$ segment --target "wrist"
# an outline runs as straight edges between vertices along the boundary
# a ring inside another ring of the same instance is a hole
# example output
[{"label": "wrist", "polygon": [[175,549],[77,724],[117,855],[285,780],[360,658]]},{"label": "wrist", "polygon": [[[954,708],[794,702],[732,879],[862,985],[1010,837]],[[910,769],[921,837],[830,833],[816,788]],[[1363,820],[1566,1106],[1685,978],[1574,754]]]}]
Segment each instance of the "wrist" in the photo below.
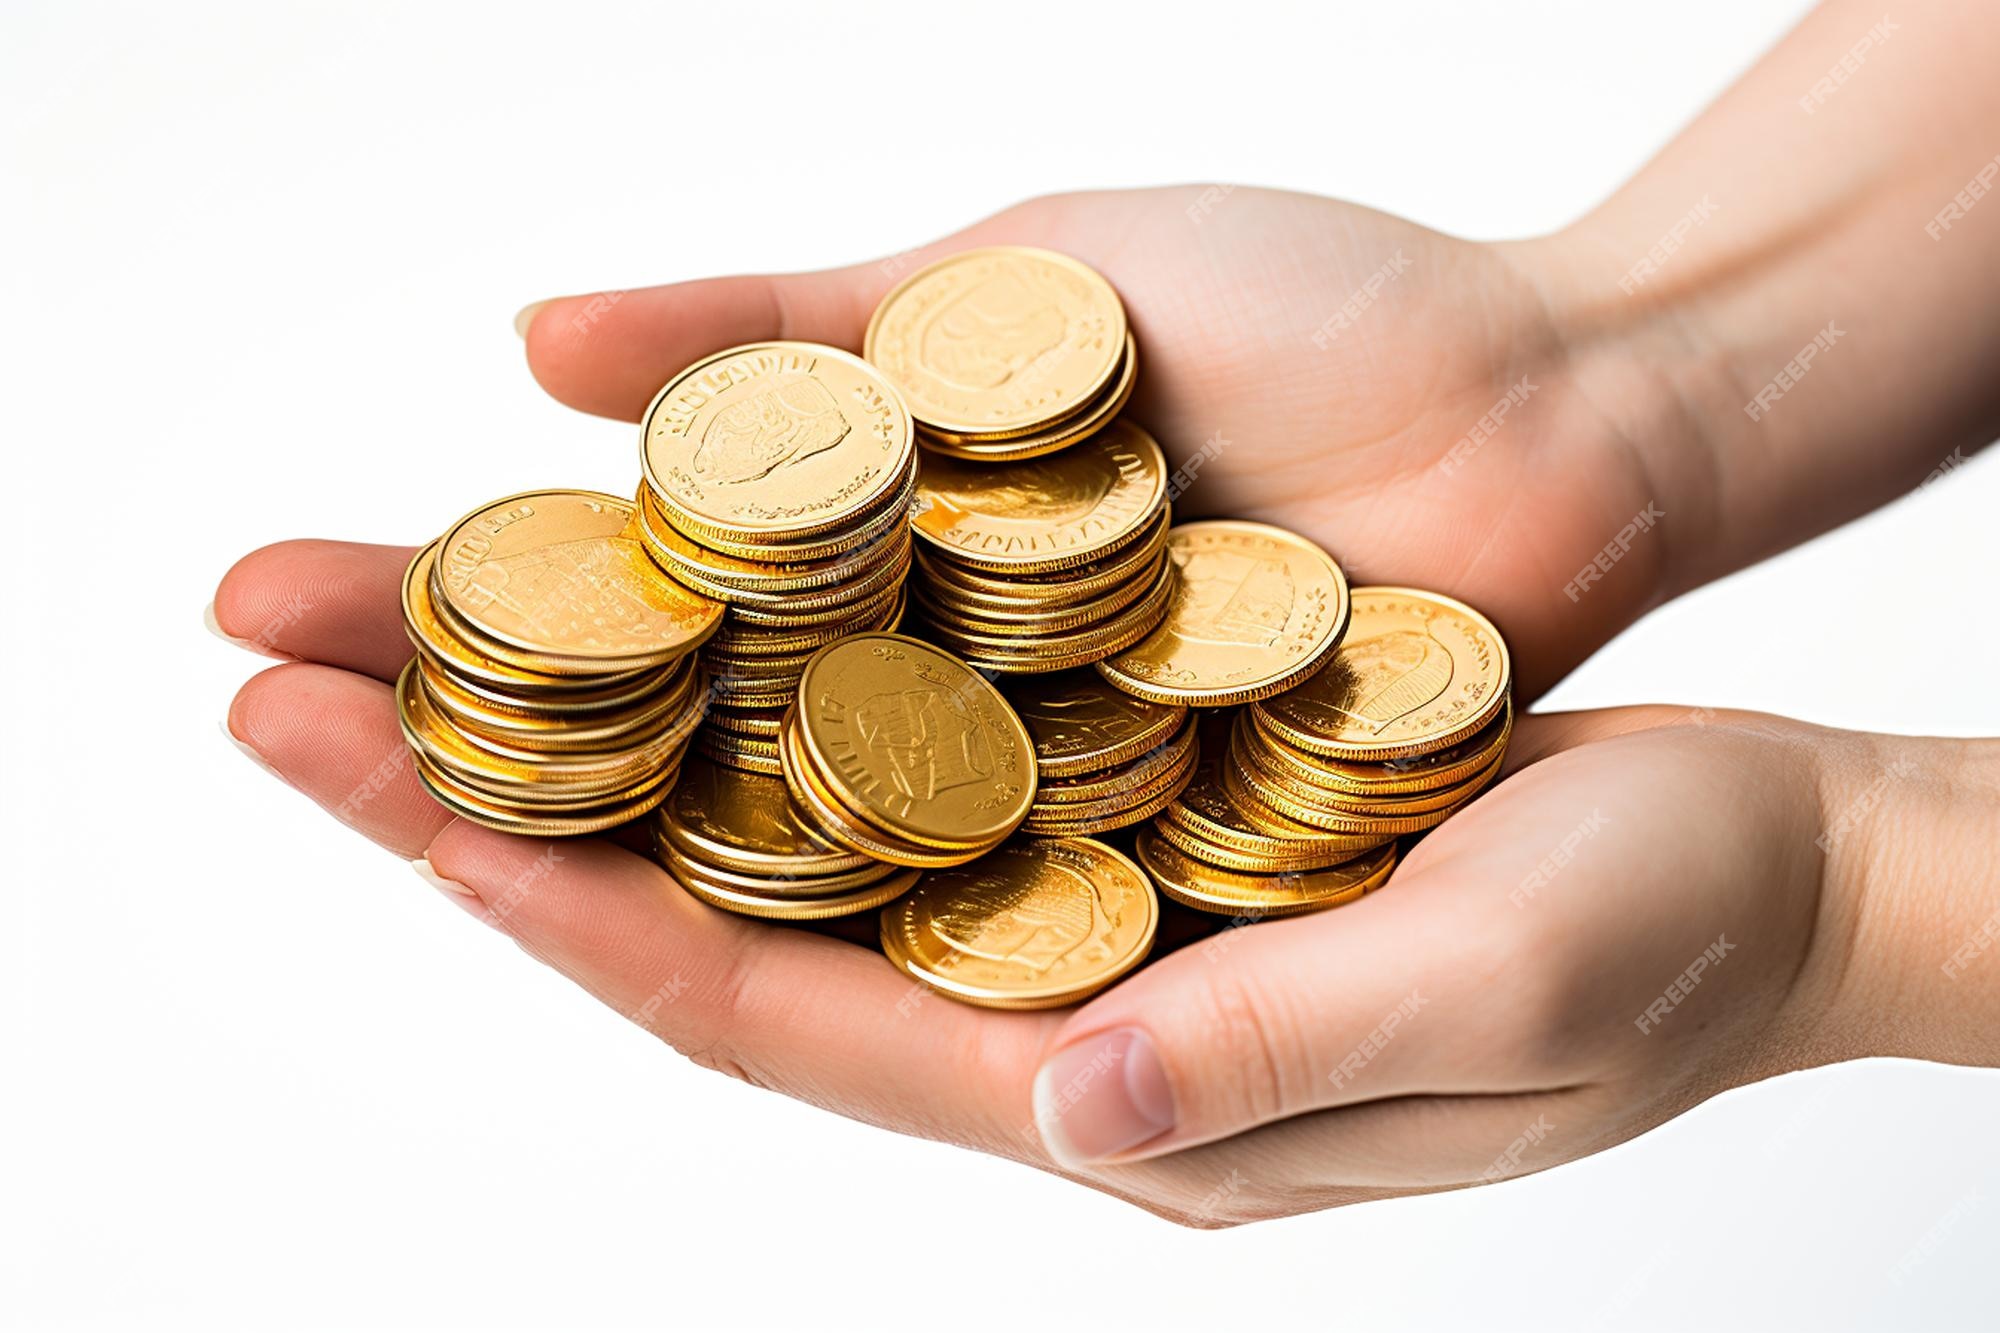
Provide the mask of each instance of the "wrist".
[{"label": "wrist", "polygon": [[1812,958],[1793,992],[1833,1059],[1896,1056],[1982,1066],[2000,1065],[2000,741],[1868,736],[1829,750],[1821,765],[1822,828],[1813,851],[1823,857],[1823,907]]}]

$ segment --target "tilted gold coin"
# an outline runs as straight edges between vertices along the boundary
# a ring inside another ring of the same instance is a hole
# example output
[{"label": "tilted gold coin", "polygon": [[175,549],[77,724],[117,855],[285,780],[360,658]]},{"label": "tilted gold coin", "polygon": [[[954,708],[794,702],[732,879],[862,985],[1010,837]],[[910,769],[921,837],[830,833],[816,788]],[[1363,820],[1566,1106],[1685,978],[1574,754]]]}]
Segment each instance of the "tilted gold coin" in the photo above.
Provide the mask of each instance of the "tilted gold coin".
[{"label": "tilted gold coin", "polygon": [[790,795],[817,832],[836,844],[892,864],[925,868],[941,868],[961,864],[978,856],[983,848],[935,849],[880,833],[839,801],[827,787],[800,743],[795,710],[788,712],[780,738],[782,763],[781,774]]},{"label": "tilted gold coin", "polygon": [[691,878],[709,886],[764,898],[786,900],[830,898],[879,884],[902,869],[883,862],[871,862],[855,870],[808,876],[784,872],[773,875],[750,874],[715,866],[689,855],[662,836],[656,836],[653,850],[660,863],[684,881]]},{"label": "tilted gold coin", "polygon": [[1259,719],[1275,737],[1296,748],[1333,758],[1380,761],[1446,748],[1474,734],[1499,714],[1510,693],[1510,664],[1505,642],[1486,617],[1450,598],[1406,588],[1368,587],[1355,590],[1353,620],[1346,640],[1326,668],[1294,690],[1257,705]]},{"label": "tilted gold coin", "polygon": [[1062,805],[1037,805],[1022,826],[1024,832],[1041,836],[1086,836],[1127,828],[1151,819],[1162,812],[1188,783],[1194,769],[1195,751],[1191,749],[1183,751],[1171,769],[1144,788],[1118,800],[1099,800],[1084,806]]},{"label": "tilted gold coin", "polygon": [[805,668],[799,687],[796,721],[801,747],[836,798],[879,831],[920,845],[950,849],[987,845],[1017,827],[1033,803],[1037,774],[1032,742],[1022,722],[996,688],[961,661],[930,645],[899,634],[862,634],[824,648]]},{"label": "tilted gold coin", "polygon": [[913,464],[913,425],[900,395],[872,366],[838,349],[804,342],[770,342],[731,348],[690,365],[661,389],[645,416],[641,456],[645,479],[672,525],[697,540],[735,539],[795,543],[848,526],[904,483]]},{"label": "tilted gold coin", "polygon": [[914,553],[920,573],[938,596],[947,597],[955,604],[1010,610],[1044,610],[1092,601],[1151,570],[1166,551],[1171,507],[1163,505],[1127,544],[1084,565],[1044,574],[987,575],[940,552],[920,545]]},{"label": "tilted gold coin", "polygon": [[413,767],[427,792],[453,814],[488,828],[524,836],[578,836],[608,830],[644,815],[665,799],[674,775],[670,769],[641,789],[601,805],[555,813],[541,813],[499,800],[461,785],[429,763],[420,751],[413,755]]},{"label": "tilted gold coin", "polygon": [[943,431],[985,438],[1024,434],[1083,409],[1106,387],[1126,352],[1126,315],[1117,294],[1098,273],[1068,256],[1026,247],[995,246],[958,253],[925,266],[888,292],[872,317],[864,341],[864,355],[901,389],[916,420]]},{"label": "tilted gold coin", "polygon": [[1143,700],[1115,689],[1093,672],[1079,671],[1026,678],[1009,684],[1005,692],[1030,733],[1040,776],[1051,780],[1117,767],[1169,742],[1189,717],[1185,707]]},{"label": "tilted gold coin", "polygon": [[1511,733],[1513,711],[1510,704],[1504,704],[1497,717],[1468,738],[1441,750],[1376,762],[1335,759],[1294,749],[1277,734],[1253,707],[1244,714],[1256,751],[1276,772],[1336,793],[1344,792],[1362,800],[1436,791],[1453,786],[1481,771],[1503,756]]},{"label": "tilted gold coin", "polygon": [[476,644],[523,668],[561,675],[599,673],[660,664],[697,647],[720,625],[722,606],[663,576],[630,531],[634,506],[618,497],[588,491],[553,490],[518,494],[473,511],[446,533],[436,554],[431,583],[447,620],[463,624]]},{"label": "tilted gold coin", "polygon": [[1122,792],[1129,793],[1151,785],[1197,750],[1197,729],[1190,718],[1170,737],[1126,762],[1069,777],[1042,776],[1038,785],[1037,806],[1077,804],[1107,798]]},{"label": "tilted gold coin", "polygon": [[881,915],[881,941],[889,960],[920,983],[963,1002],[999,1009],[1042,1009],[1074,1003],[1106,987],[1142,962],[1151,947],[1158,924],[1158,903],[1148,876],[1124,855],[1096,840],[1015,838],[968,866],[926,874],[909,896],[891,904]]},{"label": "tilted gold coin", "polygon": [[801,876],[837,874],[875,864],[873,858],[833,846],[800,821],[781,778],[762,776],[719,766],[700,756],[691,756],[683,763],[673,796],[661,807],[658,819],[663,836],[690,857],[726,870],[759,875],[791,874]]},{"label": "tilted gold coin", "polygon": [[1188,855],[1150,827],[1137,834],[1135,854],[1157,888],[1169,898],[1200,911],[1250,919],[1275,918],[1322,910],[1356,900],[1387,881],[1396,863],[1397,845],[1392,841],[1349,861],[1322,869],[1274,874],[1250,874],[1219,868]]},{"label": "tilted gold coin", "polygon": [[1047,573],[1089,563],[1133,540],[1165,503],[1166,461],[1158,443],[1137,426],[1121,420],[1077,448],[1043,458],[1004,464],[969,463],[933,455],[921,459],[912,523],[917,535],[957,563],[998,574]]},{"label": "tilted gold coin", "polygon": [[1178,525],[1169,533],[1169,549],[1179,573],[1178,591],[1159,628],[1138,644],[1095,665],[1113,685],[1146,699],[1200,706],[1239,704],[1279,693],[1313,672],[1336,649],[1349,620],[1349,596],[1343,573],[1327,553],[1299,536],[1268,525],[1234,521],[1208,521]]}]

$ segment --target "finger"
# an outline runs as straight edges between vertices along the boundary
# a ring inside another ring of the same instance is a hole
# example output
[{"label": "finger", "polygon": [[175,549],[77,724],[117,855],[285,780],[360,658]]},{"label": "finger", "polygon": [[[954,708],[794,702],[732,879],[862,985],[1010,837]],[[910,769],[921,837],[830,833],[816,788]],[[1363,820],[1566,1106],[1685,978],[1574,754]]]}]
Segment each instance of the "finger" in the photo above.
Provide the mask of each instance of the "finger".
[{"label": "finger", "polygon": [[210,612],[216,631],[250,649],[357,671],[381,680],[392,680],[414,652],[401,627],[400,582],[415,548],[317,540],[291,540],[264,547],[240,559],[221,579]]},{"label": "finger", "polygon": [[1052,1023],[1041,1016],[985,1012],[953,1003],[915,987],[878,954],[836,939],[733,917],[690,898],[660,868],[639,855],[598,840],[539,840],[501,835],[461,821],[447,828],[426,852],[431,870],[477,897],[491,920],[534,955],[704,1066],[883,1127],[1041,1162],[1027,1099],[1030,1072]]},{"label": "finger", "polygon": [[726,277],[552,299],[531,305],[517,317],[533,375],[554,398],[586,412],[635,421],[670,376],[702,357],[735,344],[774,339],[817,341],[859,352],[870,314],[893,285],[932,260],[954,251],[987,244],[1035,244],[1071,253],[1120,281],[1115,260],[1133,214],[1145,205],[1144,198],[1072,195],[1033,199],[933,243],[878,260],[812,273]]},{"label": "finger", "polygon": [[1332,912],[1234,929],[1159,961],[1079,1010],[1058,1034],[1056,1049],[1037,1072],[1033,1097],[1045,1143],[1055,1160],[1070,1167],[1154,1157],[1325,1108],[1405,1095],[1531,1091],[1488,1038],[1498,963],[1489,932],[1461,896],[1442,891],[1436,875],[1399,875],[1379,892]]},{"label": "finger", "polygon": [[1612,708],[1518,714],[1503,763],[1503,776],[1577,746],[1625,734],[1673,725],[1703,725],[1725,717],[1749,716],[1742,714],[1726,714],[1717,710],[1666,705],[1639,705]]},{"label": "finger", "polygon": [[415,774],[398,722],[391,687],[374,679],[322,665],[301,663],[275,667],[254,677],[241,688],[230,707],[226,728],[232,739],[263,766],[359,832],[406,859],[416,858],[454,818],[425,792]]}]

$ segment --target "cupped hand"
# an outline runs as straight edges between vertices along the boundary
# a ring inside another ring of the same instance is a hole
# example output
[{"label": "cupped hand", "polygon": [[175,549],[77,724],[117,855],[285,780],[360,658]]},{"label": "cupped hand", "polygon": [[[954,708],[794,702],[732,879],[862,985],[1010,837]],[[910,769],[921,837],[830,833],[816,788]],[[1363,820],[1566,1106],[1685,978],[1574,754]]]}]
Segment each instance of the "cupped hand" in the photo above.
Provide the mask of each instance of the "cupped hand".
[{"label": "cupped hand", "polygon": [[1647,709],[1520,719],[1509,777],[1416,846],[1383,890],[1322,915],[1238,925],[1167,955],[1075,1011],[1017,1015],[969,1008],[919,990],[872,950],[836,938],[734,918],[695,902],[647,858],[608,840],[545,841],[501,835],[453,818],[425,794],[409,766],[388,683],[406,658],[395,589],[408,549],[296,541],[257,552],[233,569],[218,592],[217,621],[237,635],[286,606],[268,646],[298,660],[253,677],[231,707],[230,732],[284,780],[384,847],[426,865],[452,899],[698,1063],[849,1116],[1055,1170],[1181,1222],[1216,1225],[1518,1174],[1595,1151],[1808,1050],[1823,1008],[1817,755],[1854,740],[1792,724]]},{"label": "cupped hand", "polygon": [[[1122,294],[1139,343],[1139,383],[1129,414],[1153,431],[1191,478],[1176,512],[1263,519],[1315,538],[1335,554],[1354,582],[1411,584],[1458,596],[1493,616],[1515,648],[1517,691],[1534,697],[1663,595],[1668,545],[1656,528],[1638,542],[1629,526],[1659,497],[1649,439],[1660,416],[1643,358],[1582,358],[1560,294],[1576,287],[1561,243],[1494,245],[1462,241],[1369,209],[1315,196],[1244,188],[1181,187],[1036,198],[915,251],[822,273],[721,278],[551,300],[522,312],[530,367],[550,394],[585,411],[635,421],[663,382],[683,366],[723,346],[775,337],[821,341],[858,351],[870,313],[892,284],[940,254],[984,244],[1033,244],[1074,255],[1104,272]],[[1617,562],[1583,573],[1609,547]]]}]

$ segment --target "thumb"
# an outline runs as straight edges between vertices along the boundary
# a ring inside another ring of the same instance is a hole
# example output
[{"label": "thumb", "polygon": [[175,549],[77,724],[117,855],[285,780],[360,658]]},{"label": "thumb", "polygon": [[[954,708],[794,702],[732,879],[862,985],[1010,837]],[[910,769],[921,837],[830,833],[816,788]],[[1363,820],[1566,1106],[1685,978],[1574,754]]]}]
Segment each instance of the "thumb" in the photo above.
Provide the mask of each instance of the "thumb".
[{"label": "thumb", "polygon": [[1058,1032],[1034,1082],[1035,1122],[1052,1157],[1070,1169],[1150,1158],[1316,1110],[1411,1094],[1502,1090],[1508,1078],[1482,1020],[1493,1009],[1492,987],[1507,961],[1472,909],[1428,875],[1396,879],[1359,902],[1317,915],[1227,929],[1150,966],[1078,1011]]},{"label": "thumb", "polygon": [[570,407],[610,417],[636,421],[668,377],[717,350],[745,343],[777,339],[821,342],[859,353],[869,318],[884,295],[897,283],[944,254],[987,244],[1031,244],[1068,250],[1091,262],[1102,262],[1104,246],[1095,196],[1047,196],[1022,203],[931,244],[847,267],[796,274],[733,276],[546,300],[526,307],[516,318],[532,373],[547,392]]}]

